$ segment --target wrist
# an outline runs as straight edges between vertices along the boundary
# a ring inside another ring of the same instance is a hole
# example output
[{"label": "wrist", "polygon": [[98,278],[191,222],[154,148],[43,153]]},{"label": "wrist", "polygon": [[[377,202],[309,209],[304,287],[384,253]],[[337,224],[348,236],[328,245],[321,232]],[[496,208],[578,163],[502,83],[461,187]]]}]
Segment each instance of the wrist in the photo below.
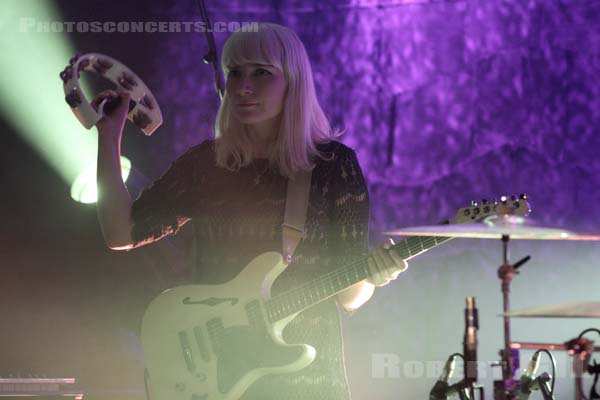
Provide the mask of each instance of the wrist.
[{"label": "wrist", "polygon": [[114,129],[104,128],[98,128],[98,143],[99,147],[116,147],[118,148],[121,142],[121,137],[122,135],[120,131]]}]

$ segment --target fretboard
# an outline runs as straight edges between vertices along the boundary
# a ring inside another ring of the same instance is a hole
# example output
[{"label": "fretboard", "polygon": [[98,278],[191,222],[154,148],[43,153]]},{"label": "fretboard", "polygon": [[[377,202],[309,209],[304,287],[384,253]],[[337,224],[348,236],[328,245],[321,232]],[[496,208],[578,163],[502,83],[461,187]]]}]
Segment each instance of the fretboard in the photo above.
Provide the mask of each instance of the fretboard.
[{"label": "fretboard", "polygon": [[[346,265],[341,266],[302,285],[279,294],[266,302],[266,311],[270,321],[275,322],[308,308],[332,296],[369,277],[367,257]],[[408,260],[450,239],[449,237],[430,237],[414,236],[401,241],[392,247],[404,260]]]}]

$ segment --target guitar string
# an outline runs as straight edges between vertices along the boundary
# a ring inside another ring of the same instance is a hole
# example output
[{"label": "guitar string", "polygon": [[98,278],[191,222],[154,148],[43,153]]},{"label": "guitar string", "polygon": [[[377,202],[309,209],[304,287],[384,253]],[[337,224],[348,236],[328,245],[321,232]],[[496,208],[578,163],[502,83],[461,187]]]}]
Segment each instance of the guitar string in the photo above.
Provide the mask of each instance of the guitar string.
[{"label": "guitar string", "polygon": [[[338,280],[339,286],[343,286],[340,276],[345,276],[348,283],[352,280],[348,274],[352,271],[357,283],[368,275],[368,256],[329,272],[298,287],[285,292],[265,302],[268,320],[274,322],[307,306],[301,302],[307,299],[305,292],[308,291],[310,297],[314,302],[311,289],[314,288],[318,298],[318,302],[323,300],[328,296],[332,296],[337,291],[333,278]],[[447,237],[421,237],[415,236],[407,239],[393,246],[403,259],[407,259],[446,241],[452,238]],[[224,336],[220,329],[214,325],[207,326],[209,334],[209,340],[215,341],[220,341]],[[290,302],[289,300],[294,297],[300,297],[299,293],[304,294],[302,301]],[[328,281],[333,293],[328,292],[326,285]],[[321,292],[327,296],[322,297],[317,286],[321,286]],[[358,267],[362,267],[360,271],[356,271]],[[408,258],[403,255],[408,253]],[[286,308],[287,301],[287,314],[285,314]],[[359,277],[359,272],[362,273]]]},{"label": "guitar string", "polygon": [[[276,307],[275,314],[281,314],[287,310],[289,315],[298,310],[298,306],[305,307],[306,297],[305,293],[307,290],[312,299],[311,289],[315,290],[319,302],[320,301],[333,294],[326,288],[331,287],[332,292],[336,291],[335,283],[333,278],[337,279],[342,287],[340,277],[345,276],[349,282],[348,272],[354,272],[355,283],[368,276],[368,264],[365,265],[369,257],[365,257],[341,268],[331,271],[296,288],[288,291],[272,299],[275,303],[270,304]],[[419,237],[414,237],[405,240],[394,246],[399,253],[403,251],[408,253],[409,257],[413,254],[413,250],[418,252],[424,250],[422,243],[432,238],[418,240]],[[357,267],[362,267],[360,277],[358,274]],[[416,239],[418,243],[413,242],[411,247],[410,239]],[[294,301],[294,298],[299,298],[302,293],[301,300]],[[325,296],[320,295],[319,287],[321,291]],[[404,246],[404,250],[399,248]],[[436,239],[433,239],[434,244]]]},{"label": "guitar string", "polygon": [[[314,279],[298,287],[281,294],[272,300],[281,301],[286,301],[283,299],[289,299],[298,295],[298,292],[305,292],[306,290],[315,287],[318,291],[319,285],[324,289],[332,284],[334,278],[339,279],[340,276],[347,275],[347,273],[359,266],[365,267],[358,264],[364,264],[368,257],[366,257],[351,263],[341,268],[333,270]],[[429,239],[420,240],[419,243],[413,244],[411,247],[409,243],[410,238],[395,246],[396,248],[405,247],[405,251],[409,257],[415,254],[414,251],[423,251],[424,249],[421,243],[425,241],[433,241],[435,245],[435,239]],[[403,251],[400,248],[398,252]],[[368,274],[367,270],[363,271]],[[356,277],[356,271],[354,271]]]},{"label": "guitar string", "polygon": [[[311,301],[313,297],[311,290],[312,288],[317,294],[318,302],[335,293],[329,293],[328,286],[335,292],[336,290],[334,278],[339,282],[342,291],[343,287],[340,278],[345,277],[349,282],[348,273],[353,272],[356,279],[359,279],[355,283],[368,276],[368,270],[364,264],[369,261],[367,257],[351,263],[341,268],[336,269],[311,280],[308,282],[274,297],[266,302],[266,306],[272,317],[278,317],[271,314],[285,314],[286,308],[288,312],[286,316],[298,310],[298,305],[305,308],[307,298],[306,293],[308,291]],[[439,244],[444,242],[451,238],[443,237],[421,237],[415,236],[404,240],[393,246],[398,253],[407,253],[408,257],[402,257],[406,259]],[[357,277],[356,267],[362,267],[363,276]],[[319,289],[323,289],[324,298],[319,292]],[[293,300],[301,296],[301,300]]]}]

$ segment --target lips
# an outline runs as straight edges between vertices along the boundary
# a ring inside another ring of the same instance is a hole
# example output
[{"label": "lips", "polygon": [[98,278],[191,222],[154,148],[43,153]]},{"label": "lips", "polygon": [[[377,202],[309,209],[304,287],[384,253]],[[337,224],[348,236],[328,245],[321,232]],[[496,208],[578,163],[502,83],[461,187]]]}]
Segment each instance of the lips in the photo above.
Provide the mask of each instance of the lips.
[{"label": "lips", "polygon": [[257,103],[238,103],[237,106],[242,107],[249,107],[254,106],[259,104]]}]

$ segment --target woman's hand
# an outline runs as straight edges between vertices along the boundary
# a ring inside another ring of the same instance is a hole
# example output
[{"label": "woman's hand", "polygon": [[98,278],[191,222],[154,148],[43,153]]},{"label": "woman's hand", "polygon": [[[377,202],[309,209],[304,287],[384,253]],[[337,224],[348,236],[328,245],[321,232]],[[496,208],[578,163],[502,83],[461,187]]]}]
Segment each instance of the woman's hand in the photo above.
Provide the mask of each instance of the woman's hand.
[{"label": "woman's hand", "polygon": [[98,111],[99,106],[104,99],[108,99],[104,106],[104,116],[100,119],[96,125],[100,135],[110,135],[120,138],[126,121],[129,110],[130,96],[128,92],[109,90],[105,90],[94,97],[91,103],[92,107],[97,111]]},{"label": "woman's hand", "polygon": [[388,237],[384,243],[373,251],[368,258],[368,264],[370,275],[367,281],[372,284],[379,287],[388,284],[391,280],[395,280],[401,272],[403,272],[408,266],[406,262],[401,258],[395,250],[390,249],[394,245],[394,241]]}]

